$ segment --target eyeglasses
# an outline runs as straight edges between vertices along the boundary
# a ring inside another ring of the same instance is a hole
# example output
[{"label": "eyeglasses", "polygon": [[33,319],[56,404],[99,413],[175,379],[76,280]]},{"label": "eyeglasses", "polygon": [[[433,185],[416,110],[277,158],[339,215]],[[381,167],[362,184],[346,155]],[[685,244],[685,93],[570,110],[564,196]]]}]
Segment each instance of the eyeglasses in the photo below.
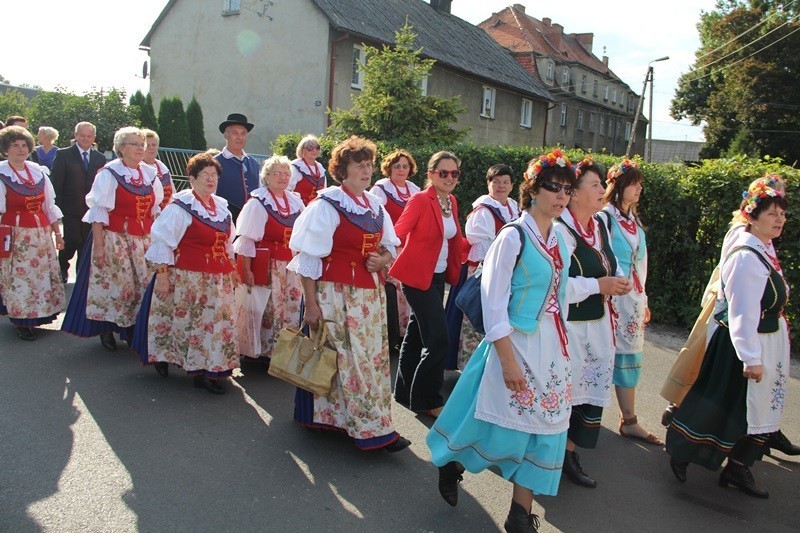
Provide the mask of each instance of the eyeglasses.
[{"label": "eyeglasses", "polygon": [[567,195],[571,195],[574,191],[574,187],[569,184],[563,184],[549,181],[545,181],[541,183],[541,187],[548,191],[553,193],[557,193],[563,190]]},{"label": "eyeglasses", "polygon": [[318,144],[314,145],[306,145],[306,150],[311,151],[319,150],[322,147]]},{"label": "eyeglasses", "polygon": [[141,148],[145,148],[145,143],[124,142],[123,142],[122,145],[128,145],[135,146]]},{"label": "eyeglasses", "polygon": [[450,170],[452,171],[444,170],[432,170],[431,172],[438,175],[440,178],[445,179],[449,176],[451,176],[455,179],[458,180],[461,174],[461,170]]},{"label": "eyeglasses", "polygon": [[409,164],[405,164],[397,163],[393,165],[392,164],[392,168],[396,170],[406,170],[410,169],[410,165]]},{"label": "eyeglasses", "polygon": [[216,179],[219,177],[218,173],[214,172],[202,172],[198,174],[197,178],[200,179],[207,179],[211,178]]}]

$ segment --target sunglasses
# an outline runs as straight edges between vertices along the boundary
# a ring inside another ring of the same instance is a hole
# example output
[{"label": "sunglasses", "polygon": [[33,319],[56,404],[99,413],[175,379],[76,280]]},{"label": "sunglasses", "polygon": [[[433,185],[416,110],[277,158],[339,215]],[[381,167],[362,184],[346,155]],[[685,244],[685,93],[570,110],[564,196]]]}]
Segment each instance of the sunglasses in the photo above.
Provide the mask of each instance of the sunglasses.
[{"label": "sunglasses", "polygon": [[319,149],[321,148],[320,145],[316,144],[318,145],[308,145],[306,146],[306,150],[310,151],[314,151]]},{"label": "sunglasses", "polygon": [[452,171],[444,170],[432,170],[431,172],[438,175],[440,178],[445,179],[449,176],[452,176],[455,180],[459,179],[461,172],[460,170],[450,170]]},{"label": "sunglasses", "polygon": [[563,190],[567,195],[571,195],[574,191],[574,187],[569,184],[563,184],[555,182],[549,181],[545,181],[541,183],[541,187],[546,190],[553,193],[557,193]]}]

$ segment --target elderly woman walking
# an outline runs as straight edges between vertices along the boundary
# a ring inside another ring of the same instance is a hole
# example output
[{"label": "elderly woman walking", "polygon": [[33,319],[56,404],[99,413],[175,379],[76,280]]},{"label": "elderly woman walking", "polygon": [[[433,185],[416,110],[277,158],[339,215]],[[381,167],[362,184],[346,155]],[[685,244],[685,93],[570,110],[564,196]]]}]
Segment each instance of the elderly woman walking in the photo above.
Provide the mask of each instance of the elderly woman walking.
[{"label": "elderly woman walking", "polygon": [[143,160],[144,163],[149,166],[156,175],[162,186],[163,190],[163,199],[159,207],[163,210],[169,204],[174,193],[175,189],[170,172],[167,166],[156,158],[161,140],[155,131],[148,129],[143,129],[146,141],[146,145]]},{"label": "elderly woman walking", "polygon": [[145,136],[139,128],[125,127],[115,132],[114,149],[118,157],[98,172],[86,200],[89,209],[82,221],[92,224],[92,237],[87,242],[83,256],[92,260],[80,263],[77,278],[61,330],[83,337],[100,336],[102,345],[109,350],[116,350],[115,332],[120,332],[124,340],[129,340],[149,277],[145,253],[150,244],[150,229],[163,197],[162,185],[151,168],[144,164]]},{"label": "elderly woman walking", "polygon": [[287,190],[299,193],[302,201],[306,205],[317,196],[318,192],[327,186],[327,180],[324,166],[316,160],[322,151],[319,141],[315,135],[306,135],[298,144],[296,150],[296,159],[291,162],[291,178]]},{"label": "elderly woman walking", "polygon": [[[34,145],[32,135],[22,127],[11,126],[0,131],[0,153],[5,154],[8,160],[0,162],[0,242],[0,315],[8,315],[20,339],[30,341],[37,339],[34,327],[54,321],[55,316],[64,309],[66,301],[65,292],[61,281],[56,249],[63,249],[64,243],[57,223],[63,215],[54,201],[55,196],[52,184],[40,166],[26,160]],[[57,242],[53,246],[53,234]]]}]

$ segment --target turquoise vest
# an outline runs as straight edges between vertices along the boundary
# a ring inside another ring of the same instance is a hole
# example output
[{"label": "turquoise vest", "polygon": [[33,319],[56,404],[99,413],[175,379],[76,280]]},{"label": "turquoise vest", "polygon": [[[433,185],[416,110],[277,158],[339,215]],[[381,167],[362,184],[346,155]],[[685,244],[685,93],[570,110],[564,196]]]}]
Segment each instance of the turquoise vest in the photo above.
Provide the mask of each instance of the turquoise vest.
[{"label": "turquoise vest", "polygon": [[620,267],[626,277],[630,277],[633,261],[639,262],[644,260],[647,248],[645,234],[642,227],[639,224],[639,245],[637,249],[633,249],[630,242],[625,237],[626,230],[623,228],[612,214],[604,210],[599,218],[605,222],[607,228],[611,229],[607,221],[614,225],[614,231],[608,231],[611,235],[611,245],[614,251]]},{"label": "turquoise vest", "polygon": [[[601,226],[598,232],[600,236],[602,253],[585,243],[578,233],[561,219],[559,219],[564,226],[572,235],[576,243],[576,248],[572,255],[569,271],[570,277],[598,278],[615,275],[617,268],[617,261],[610,244],[608,233],[601,220],[595,218],[595,222]],[[569,305],[568,322],[589,321],[595,321],[604,317],[606,311],[605,296],[599,293],[590,296],[581,302]],[[603,255],[607,262],[606,266],[603,261]]]},{"label": "turquoise vest", "polygon": [[[775,269],[772,265],[768,263],[758,251],[746,244],[732,249],[726,260],[739,251],[746,250],[756,254],[759,259],[769,270],[770,274],[765,287],[760,304],[761,314],[757,330],[758,333],[773,333],[779,330],[779,319],[783,314],[784,308],[788,301],[788,291],[784,278]],[[728,327],[728,310],[726,301],[726,308],[715,315],[715,320],[724,327]]]},{"label": "turquoise vest", "polygon": [[[535,334],[539,321],[547,309],[549,298],[556,280],[556,272],[550,256],[534,244],[527,232],[524,232],[528,242],[523,251],[519,262],[512,274],[510,291],[511,295],[508,307],[509,321],[514,328],[529,334]],[[566,253],[567,249],[560,234],[557,231],[558,246],[562,258],[566,258],[562,267],[560,284],[557,291],[560,308],[563,310],[566,302],[566,292],[568,273],[568,257]],[[555,227],[550,230],[555,232]]]}]

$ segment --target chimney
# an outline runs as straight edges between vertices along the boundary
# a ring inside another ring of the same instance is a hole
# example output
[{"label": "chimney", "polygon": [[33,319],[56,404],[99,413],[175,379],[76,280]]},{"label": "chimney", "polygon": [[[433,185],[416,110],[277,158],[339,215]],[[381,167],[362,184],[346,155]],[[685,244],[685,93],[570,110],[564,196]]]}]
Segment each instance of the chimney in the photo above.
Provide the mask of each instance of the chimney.
[{"label": "chimney", "polygon": [[551,19],[546,17],[544,17],[543,19],[542,17],[542,22],[544,25],[549,27],[551,24]]},{"label": "chimney", "polygon": [[578,34],[573,34],[580,44],[590,53],[592,52],[593,38],[593,33],[580,33]]},{"label": "chimney", "polygon": [[438,12],[442,13],[451,14],[451,8],[452,0],[430,0],[431,7]]},{"label": "chimney", "polygon": [[603,55],[602,57],[602,61],[605,66],[608,67],[609,62],[609,58],[607,55]]},{"label": "chimney", "polygon": [[563,26],[556,23],[552,25],[550,19],[546,19],[548,22],[548,26],[544,29],[543,34],[545,37],[557,51],[561,52],[562,45],[563,31]]},{"label": "chimney", "polygon": [[513,4],[513,9],[522,13],[523,14],[525,14],[525,6],[521,4]]}]

